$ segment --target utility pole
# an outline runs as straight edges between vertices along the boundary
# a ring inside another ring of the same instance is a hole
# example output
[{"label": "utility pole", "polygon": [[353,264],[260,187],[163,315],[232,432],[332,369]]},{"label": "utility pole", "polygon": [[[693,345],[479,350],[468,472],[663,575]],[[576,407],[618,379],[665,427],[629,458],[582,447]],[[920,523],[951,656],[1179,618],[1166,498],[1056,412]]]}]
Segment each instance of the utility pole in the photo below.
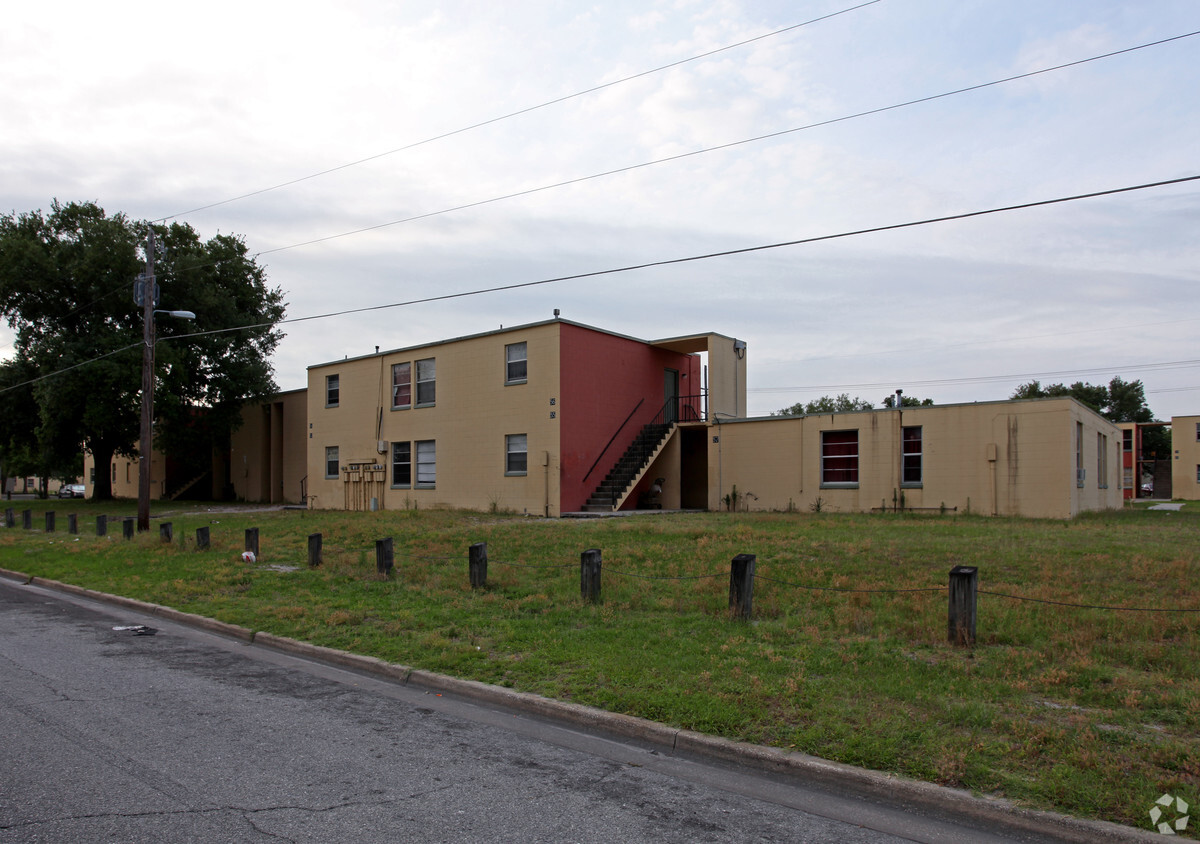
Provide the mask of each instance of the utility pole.
[{"label": "utility pole", "polygon": [[145,258],[145,269],[142,282],[143,335],[142,392],[139,450],[139,476],[137,526],[139,532],[148,531],[150,526],[150,500],[152,437],[152,415],[154,374],[154,317],[156,281],[154,271],[155,242],[153,227],[148,230]]}]

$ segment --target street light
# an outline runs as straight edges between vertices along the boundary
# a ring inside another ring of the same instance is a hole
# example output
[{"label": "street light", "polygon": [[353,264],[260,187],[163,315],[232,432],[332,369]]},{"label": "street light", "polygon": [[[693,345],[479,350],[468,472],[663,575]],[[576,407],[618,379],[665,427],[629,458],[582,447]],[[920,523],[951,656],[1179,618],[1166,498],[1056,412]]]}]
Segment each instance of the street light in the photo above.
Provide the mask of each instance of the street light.
[{"label": "street light", "polygon": [[195,319],[194,312],[179,310],[158,310],[154,309],[156,287],[153,268],[154,254],[153,229],[148,238],[146,257],[146,269],[141,290],[143,314],[143,340],[142,395],[139,452],[139,488],[137,522],[137,531],[149,531],[152,439],[151,426],[153,412],[154,354],[155,335],[154,328],[154,315],[161,314],[183,319]]}]

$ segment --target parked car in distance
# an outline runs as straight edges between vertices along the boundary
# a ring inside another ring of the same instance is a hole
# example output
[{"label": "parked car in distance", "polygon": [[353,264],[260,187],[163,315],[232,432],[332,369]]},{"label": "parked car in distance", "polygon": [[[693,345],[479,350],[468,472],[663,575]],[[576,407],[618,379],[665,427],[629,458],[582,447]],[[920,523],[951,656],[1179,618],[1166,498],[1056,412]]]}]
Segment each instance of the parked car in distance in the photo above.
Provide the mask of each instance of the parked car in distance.
[{"label": "parked car in distance", "polygon": [[84,498],[85,494],[85,486],[82,484],[69,484],[61,486],[57,494],[59,498]]}]

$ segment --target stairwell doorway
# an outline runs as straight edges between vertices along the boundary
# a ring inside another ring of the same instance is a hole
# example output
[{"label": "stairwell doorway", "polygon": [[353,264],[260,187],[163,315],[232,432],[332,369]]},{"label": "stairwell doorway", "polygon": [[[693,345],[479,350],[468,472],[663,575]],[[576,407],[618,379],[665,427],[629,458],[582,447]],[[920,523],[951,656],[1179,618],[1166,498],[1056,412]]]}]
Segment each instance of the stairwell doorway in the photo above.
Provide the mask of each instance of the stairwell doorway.
[{"label": "stairwell doorway", "polygon": [[679,396],[679,370],[669,369],[664,369],[664,422],[668,424],[679,422],[678,402]]}]

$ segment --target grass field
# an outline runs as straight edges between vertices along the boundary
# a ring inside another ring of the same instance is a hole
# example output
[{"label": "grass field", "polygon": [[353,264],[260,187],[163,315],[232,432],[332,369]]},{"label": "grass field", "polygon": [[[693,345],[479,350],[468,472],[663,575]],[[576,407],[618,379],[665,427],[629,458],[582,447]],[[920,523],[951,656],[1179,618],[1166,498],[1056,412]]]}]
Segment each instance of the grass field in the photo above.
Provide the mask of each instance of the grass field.
[{"label": "grass field", "polygon": [[[1200,506],[1173,513],[1132,509],[1058,521],[946,516],[815,514],[669,514],[598,520],[548,520],[443,510],[363,513],[156,508],[153,531],[130,540],[95,537],[96,513],[132,515],[133,504],[16,501],[17,528],[0,531],[0,567],[171,606],[272,633],[746,741],[762,743],[1070,813],[1149,828],[1148,810],[1164,791],[1200,806]],[[955,564],[980,567],[978,641],[970,650],[947,644],[947,574]],[[757,555],[753,620],[733,620],[728,610],[730,560],[739,552]],[[580,598],[580,553],[592,547],[603,551],[602,602],[592,606]],[[466,550],[474,542],[488,543],[488,587],[470,589]],[[375,540],[394,541],[396,566],[390,579],[375,573]],[[246,527],[260,528],[260,559],[253,565],[240,561]],[[324,564],[311,570],[306,564],[308,534],[323,535]],[[195,550],[195,529],[210,527],[212,549]],[[163,544],[156,525],[169,517],[176,540]],[[57,510],[57,532],[45,533],[42,510]],[[79,513],[80,536],[66,534],[66,513]],[[33,530],[21,529],[21,508],[34,509]]]}]

